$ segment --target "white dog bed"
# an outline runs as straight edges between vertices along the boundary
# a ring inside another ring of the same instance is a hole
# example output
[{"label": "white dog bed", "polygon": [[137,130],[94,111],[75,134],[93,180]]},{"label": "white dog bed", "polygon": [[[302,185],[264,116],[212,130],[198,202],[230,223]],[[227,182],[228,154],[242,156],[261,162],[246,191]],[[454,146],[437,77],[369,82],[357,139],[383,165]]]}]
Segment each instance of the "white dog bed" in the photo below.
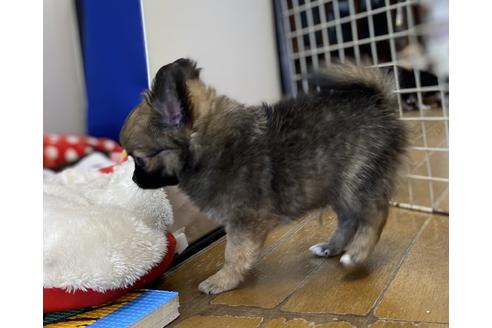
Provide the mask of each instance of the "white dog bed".
[{"label": "white dog bed", "polygon": [[68,169],[57,174],[45,171],[44,182],[44,228],[43,232],[44,252],[43,262],[44,272],[43,288],[61,288],[68,291],[89,289],[101,292],[112,289],[124,288],[131,285],[163,259],[167,251],[166,227],[172,224],[172,210],[163,190],[140,190],[131,179],[134,167],[133,161],[130,157],[126,162],[116,166],[113,173],[105,174],[95,171],[88,172],[76,168]]}]

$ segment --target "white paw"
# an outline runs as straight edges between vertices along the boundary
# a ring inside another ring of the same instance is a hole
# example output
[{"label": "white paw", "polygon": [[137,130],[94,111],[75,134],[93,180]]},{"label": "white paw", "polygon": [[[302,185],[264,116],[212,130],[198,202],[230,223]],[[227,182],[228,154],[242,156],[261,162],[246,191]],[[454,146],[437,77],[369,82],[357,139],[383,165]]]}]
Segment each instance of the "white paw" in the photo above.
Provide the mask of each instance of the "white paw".
[{"label": "white paw", "polygon": [[355,263],[352,258],[349,254],[344,254],[340,259],[340,263],[344,265],[346,267],[350,268],[355,266]]},{"label": "white paw", "polygon": [[238,286],[241,280],[241,277],[237,276],[236,277],[224,274],[222,271],[220,271],[210,277],[199,284],[198,289],[202,292],[206,294],[212,295],[213,294],[217,294],[233,289]]},{"label": "white paw", "polygon": [[317,256],[325,257],[330,256],[330,254],[329,250],[323,247],[324,243],[319,243],[321,244],[317,244],[310,247],[309,250],[312,253]]},{"label": "white paw", "polygon": [[207,280],[206,280],[199,284],[198,289],[202,292],[209,295],[218,294],[225,290],[213,282],[211,282]]}]

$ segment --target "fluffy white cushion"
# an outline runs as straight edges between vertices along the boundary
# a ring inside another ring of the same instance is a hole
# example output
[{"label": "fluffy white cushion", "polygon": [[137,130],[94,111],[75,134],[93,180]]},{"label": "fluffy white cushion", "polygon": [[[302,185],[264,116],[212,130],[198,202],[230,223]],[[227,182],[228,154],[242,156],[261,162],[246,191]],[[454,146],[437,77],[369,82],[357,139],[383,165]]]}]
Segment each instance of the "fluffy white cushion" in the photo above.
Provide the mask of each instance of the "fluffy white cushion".
[{"label": "fluffy white cushion", "polygon": [[114,173],[104,174],[94,171],[87,172],[76,168],[66,170],[58,174],[44,174],[44,259],[44,288],[62,288],[68,290],[83,290],[90,289],[101,292],[106,290],[127,287],[145,274],[165,256],[167,248],[166,227],[172,224],[172,210],[163,190],[143,190],[138,188],[131,178],[134,166],[131,158],[115,168]]}]

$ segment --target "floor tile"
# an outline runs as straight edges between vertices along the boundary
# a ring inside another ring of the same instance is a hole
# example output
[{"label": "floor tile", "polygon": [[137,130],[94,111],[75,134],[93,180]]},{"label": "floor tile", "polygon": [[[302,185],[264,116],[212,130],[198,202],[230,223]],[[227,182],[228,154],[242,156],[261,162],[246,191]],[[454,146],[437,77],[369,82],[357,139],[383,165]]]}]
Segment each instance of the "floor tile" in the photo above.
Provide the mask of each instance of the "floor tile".
[{"label": "floor tile", "polygon": [[378,320],[377,322],[369,326],[369,328],[446,328],[449,326],[446,324],[424,323],[400,322],[390,321],[386,321]]},{"label": "floor tile", "polygon": [[311,276],[306,284],[295,292],[282,307],[283,311],[302,313],[325,313],[365,315],[369,312],[393,276],[401,261],[428,216],[425,214],[397,209],[391,209],[389,218],[380,240],[369,260],[362,269],[350,272],[342,268],[337,258],[329,259]]},{"label": "floor tile", "polygon": [[317,217],[309,218],[301,229],[294,233],[290,239],[282,241],[271,253],[263,258],[254,268],[243,283],[235,290],[218,295],[211,304],[241,305],[265,308],[272,308],[278,305],[300,285],[305,277],[315,268],[327,260],[313,256],[308,250],[309,246],[326,239],[334,231],[336,223],[334,215],[325,214],[321,223]]},{"label": "floor tile", "polygon": [[448,255],[449,248],[448,241],[448,217],[434,216],[425,228],[393,281],[375,311],[376,317],[415,321],[440,322],[448,322],[448,266],[449,262]]},{"label": "floor tile", "polygon": [[183,321],[179,323],[176,327],[179,328],[258,328],[262,321],[262,318],[254,317],[246,317],[230,316],[194,316]]},{"label": "floor tile", "polygon": [[264,328],[349,328],[354,327],[350,323],[346,322],[333,322],[317,324],[306,320],[301,318],[297,319],[287,320],[283,318],[274,319],[269,321],[265,324]]}]

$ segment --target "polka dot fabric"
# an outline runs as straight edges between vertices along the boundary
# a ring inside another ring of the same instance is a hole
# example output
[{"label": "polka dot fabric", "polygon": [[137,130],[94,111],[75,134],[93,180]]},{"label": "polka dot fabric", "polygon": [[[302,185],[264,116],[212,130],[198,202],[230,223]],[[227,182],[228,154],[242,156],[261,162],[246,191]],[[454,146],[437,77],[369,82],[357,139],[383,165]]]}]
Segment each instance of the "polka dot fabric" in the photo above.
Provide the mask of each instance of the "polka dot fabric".
[{"label": "polka dot fabric", "polygon": [[85,156],[96,151],[104,153],[117,162],[121,157],[122,150],[121,146],[114,141],[106,138],[96,138],[88,136],[82,136],[62,134],[48,134],[43,136],[43,167],[49,169],[55,169],[75,163]]}]

